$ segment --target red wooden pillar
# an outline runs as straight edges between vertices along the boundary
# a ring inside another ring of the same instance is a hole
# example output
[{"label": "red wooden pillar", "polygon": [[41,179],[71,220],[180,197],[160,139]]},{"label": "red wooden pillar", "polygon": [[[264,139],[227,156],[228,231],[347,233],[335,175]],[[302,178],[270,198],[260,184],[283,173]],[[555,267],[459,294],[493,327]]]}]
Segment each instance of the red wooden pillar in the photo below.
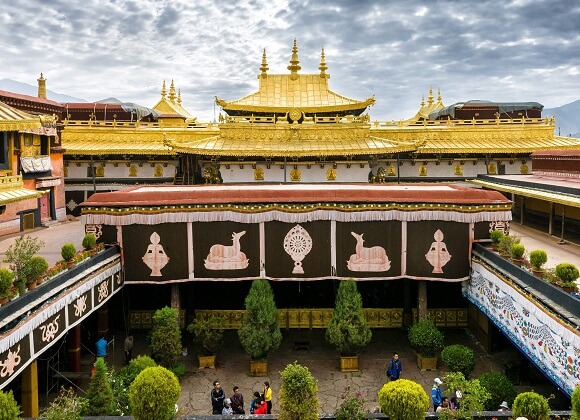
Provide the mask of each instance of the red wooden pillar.
[{"label": "red wooden pillar", "polygon": [[[80,323],[78,325],[69,330],[67,338],[68,360],[69,371],[74,372],[81,372],[81,334]],[[80,384],[80,379],[71,379],[78,387]]]},{"label": "red wooden pillar", "polygon": [[103,336],[108,340],[109,327],[108,308],[108,303],[104,303],[98,310],[97,332],[99,338]]}]

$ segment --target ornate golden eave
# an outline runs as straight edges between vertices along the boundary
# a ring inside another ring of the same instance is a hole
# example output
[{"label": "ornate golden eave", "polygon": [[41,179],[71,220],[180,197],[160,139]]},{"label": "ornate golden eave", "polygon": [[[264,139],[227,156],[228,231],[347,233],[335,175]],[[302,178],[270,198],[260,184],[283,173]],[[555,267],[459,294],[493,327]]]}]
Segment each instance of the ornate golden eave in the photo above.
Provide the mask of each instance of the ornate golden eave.
[{"label": "ornate golden eave", "polygon": [[14,108],[0,101],[0,131],[12,131],[31,130],[43,127],[42,126],[40,118]]},{"label": "ornate golden eave", "polygon": [[45,191],[41,191],[28,189],[23,187],[22,175],[16,176],[8,176],[0,177],[0,205],[4,205],[15,202],[26,200],[39,198],[45,194]]}]

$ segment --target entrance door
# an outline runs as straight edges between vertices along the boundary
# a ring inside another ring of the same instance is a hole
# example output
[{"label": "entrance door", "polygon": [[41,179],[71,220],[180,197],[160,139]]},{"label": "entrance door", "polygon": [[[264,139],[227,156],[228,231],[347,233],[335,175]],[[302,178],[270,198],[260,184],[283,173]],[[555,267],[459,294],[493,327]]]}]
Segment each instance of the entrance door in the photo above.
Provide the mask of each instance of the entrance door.
[{"label": "entrance door", "polygon": [[40,198],[40,212],[41,220],[45,220],[50,218],[49,196],[47,193]]}]

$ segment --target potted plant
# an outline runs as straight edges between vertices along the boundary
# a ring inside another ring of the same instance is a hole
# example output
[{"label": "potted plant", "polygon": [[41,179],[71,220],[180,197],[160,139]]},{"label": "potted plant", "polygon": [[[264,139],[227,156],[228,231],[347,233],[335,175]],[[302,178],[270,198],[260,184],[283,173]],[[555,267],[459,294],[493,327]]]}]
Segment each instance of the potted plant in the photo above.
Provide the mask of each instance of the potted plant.
[{"label": "potted plant", "polygon": [[9,269],[2,268],[0,271],[0,304],[4,304],[8,303],[10,295],[11,288],[13,284],[14,275]]},{"label": "potted plant", "polygon": [[443,347],[443,342],[444,338],[443,334],[435,325],[431,320],[422,320],[413,325],[409,330],[408,335],[409,341],[417,350],[418,355],[417,356],[418,365],[422,371],[429,370],[433,370],[437,369],[437,357],[436,352]]},{"label": "potted plant", "polygon": [[353,280],[340,281],[335,306],[326,334],[326,338],[328,342],[336,347],[341,359],[341,372],[348,372],[359,371],[357,351],[367,345],[370,341],[372,337],[372,333],[365,320],[362,313],[362,299],[357,289],[356,282]]},{"label": "potted plant", "polygon": [[510,255],[510,251],[513,244],[521,242],[519,237],[510,236],[508,235],[504,235],[500,240],[499,245],[499,254],[505,258],[508,258]]},{"label": "potted plant", "polygon": [[16,239],[14,243],[7,249],[4,261],[8,263],[10,268],[16,277],[14,282],[17,287],[20,295],[26,293],[26,288],[25,281],[28,275],[29,269],[28,261],[41,249],[44,244],[41,240],[26,235]]},{"label": "potted plant", "polygon": [[216,353],[222,341],[224,330],[221,326],[223,324],[221,316],[211,315],[206,318],[197,317],[187,328],[188,332],[194,334],[195,340],[201,347],[202,354],[198,355],[199,364],[199,368],[215,368],[215,363]]},{"label": "potted plant", "polygon": [[512,262],[518,266],[521,266],[524,261],[523,257],[525,252],[525,247],[523,244],[519,243],[513,243],[510,249],[510,255]]},{"label": "potted plant", "polygon": [[500,239],[506,235],[500,230],[494,230],[490,233],[490,237],[492,244],[492,246],[493,250],[497,252],[499,249]]},{"label": "potted plant", "polygon": [[62,246],[61,251],[61,255],[63,259],[67,262],[67,268],[71,270],[74,266],[73,258],[75,257],[76,253],[76,248],[74,244],[72,243],[67,243]]},{"label": "potted plant", "polygon": [[93,256],[96,252],[96,247],[95,249],[96,243],[96,236],[92,233],[87,233],[84,237],[82,243],[83,248],[87,251],[90,251],[91,256]]},{"label": "potted plant", "polygon": [[569,293],[579,290],[575,282],[580,275],[579,271],[575,265],[570,263],[561,263],[556,266],[555,271],[556,276],[560,279],[562,287],[565,291]]},{"label": "potted plant", "polygon": [[546,272],[543,268],[543,266],[547,261],[548,257],[546,252],[542,250],[534,250],[529,253],[529,259],[533,274],[541,278],[544,278]]},{"label": "potted plant", "polygon": [[241,344],[247,354],[251,357],[250,370],[252,375],[257,376],[267,376],[267,353],[279,347],[282,337],[278,323],[278,316],[273,294],[271,287],[267,280],[261,279],[259,280],[254,280],[245,301],[246,312],[242,320],[242,325],[238,332]]},{"label": "potted plant", "polygon": [[42,284],[44,280],[44,276],[48,268],[48,263],[43,257],[35,256],[30,259],[28,264],[29,266],[29,272],[27,278],[27,284],[34,284],[33,288],[37,285]]}]

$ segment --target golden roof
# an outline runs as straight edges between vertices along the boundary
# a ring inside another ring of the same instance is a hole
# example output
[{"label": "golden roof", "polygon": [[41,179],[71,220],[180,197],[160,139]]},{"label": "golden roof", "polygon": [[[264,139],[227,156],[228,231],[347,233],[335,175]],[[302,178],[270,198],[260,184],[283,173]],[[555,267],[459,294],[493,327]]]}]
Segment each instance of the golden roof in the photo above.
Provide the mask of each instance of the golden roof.
[{"label": "golden roof", "polygon": [[139,155],[173,155],[174,153],[170,147],[164,145],[162,141],[159,143],[129,143],[121,139],[111,139],[95,143],[91,140],[84,140],[72,142],[63,142],[63,148],[65,148],[67,155],[107,155],[111,154],[120,155],[126,154]]},{"label": "golden roof", "polygon": [[38,198],[45,194],[45,191],[32,190],[23,187],[22,176],[18,175],[19,176],[0,176],[0,206],[19,201]]},{"label": "golden roof", "polygon": [[221,126],[219,134],[199,140],[179,143],[174,141],[168,136],[168,142],[173,148],[173,152],[214,156],[255,157],[310,157],[333,156],[350,156],[404,152],[415,150],[417,146],[413,142],[405,143],[370,135],[369,127],[340,127],[338,124],[334,126],[294,128],[290,126],[280,127],[273,125],[269,127],[252,127],[242,128],[238,126],[229,127]]},{"label": "golden roof", "polygon": [[16,109],[0,101],[0,131],[11,131],[30,130],[42,127],[40,120],[38,117]]},{"label": "golden roof", "polygon": [[323,49],[321,55],[320,74],[297,74],[300,69],[296,44],[295,40],[291,62],[288,68],[291,72],[290,74],[267,74],[268,68],[264,51],[260,75],[258,75],[259,85],[258,91],[240,99],[232,101],[227,101],[216,97],[216,104],[220,106],[225,110],[230,110],[252,112],[287,112],[295,108],[307,113],[338,112],[352,110],[361,110],[375,103],[376,98],[372,97],[362,101],[348,98],[330,90],[328,84],[329,76],[326,72],[326,63]]},{"label": "golden roof", "polygon": [[402,121],[403,124],[412,124],[424,120],[428,119],[429,113],[436,111],[445,107],[443,103],[440,90],[438,92],[437,102],[434,101],[433,92],[432,88],[430,88],[427,103],[425,103],[423,96],[420,106],[420,108],[417,112],[414,117]]},{"label": "golden roof", "polygon": [[163,114],[171,116],[181,116],[185,118],[189,121],[194,121],[197,119],[187,112],[181,105],[182,102],[180,90],[178,92],[176,96],[174,81],[172,79],[170,87],[169,94],[167,96],[165,81],[163,83],[161,94],[161,98],[158,103],[152,108],[162,114],[161,118],[163,118]]}]

